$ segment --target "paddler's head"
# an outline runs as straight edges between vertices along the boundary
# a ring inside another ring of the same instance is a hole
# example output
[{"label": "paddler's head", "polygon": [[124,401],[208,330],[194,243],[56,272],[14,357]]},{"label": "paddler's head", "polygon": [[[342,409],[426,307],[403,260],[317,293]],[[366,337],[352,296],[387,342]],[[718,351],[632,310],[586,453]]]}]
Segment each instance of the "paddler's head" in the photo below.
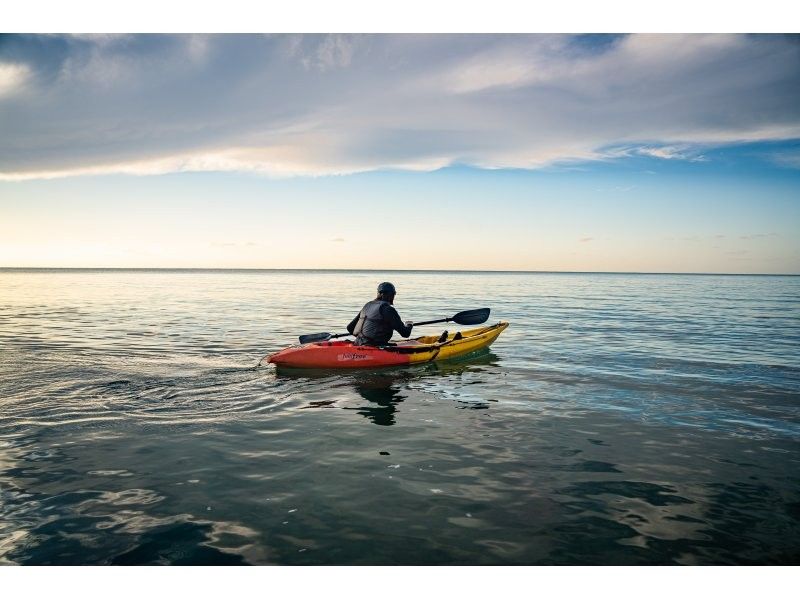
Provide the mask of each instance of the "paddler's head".
[{"label": "paddler's head", "polygon": [[377,291],[378,295],[377,294],[376,300],[386,301],[392,304],[396,294],[396,290],[393,284],[389,282],[383,282],[378,285]]}]

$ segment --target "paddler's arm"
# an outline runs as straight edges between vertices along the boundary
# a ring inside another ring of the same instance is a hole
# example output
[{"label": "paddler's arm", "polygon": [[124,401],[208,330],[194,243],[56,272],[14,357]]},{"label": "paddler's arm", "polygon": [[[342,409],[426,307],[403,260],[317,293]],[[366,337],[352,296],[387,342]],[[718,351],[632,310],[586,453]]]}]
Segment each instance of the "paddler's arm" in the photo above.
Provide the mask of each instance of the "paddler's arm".
[{"label": "paddler's arm", "polygon": [[352,321],[348,324],[347,329],[350,334],[354,334],[355,327],[360,317],[360,312],[359,312]]},{"label": "paddler's arm", "polygon": [[394,307],[388,304],[381,305],[381,310],[384,320],[388,322],[394,330],[398,332],[403,338],[408,338],[410,335],[413,327],[413,323],[408,322],[409,326],[403,323],[398,313]]}]

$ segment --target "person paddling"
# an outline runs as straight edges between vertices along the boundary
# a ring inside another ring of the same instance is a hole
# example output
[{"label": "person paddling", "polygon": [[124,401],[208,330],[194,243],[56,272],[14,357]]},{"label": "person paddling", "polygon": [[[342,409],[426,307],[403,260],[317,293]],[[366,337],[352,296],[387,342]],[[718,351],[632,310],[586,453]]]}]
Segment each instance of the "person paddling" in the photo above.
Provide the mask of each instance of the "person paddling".
[{"label": "person paddling", "polygon": [[355,345],[368,345],[375,346],[386,345],[390,340],[395,330],[404,338],[409,338],[414,324],[410,321],[403,323],[397,311],[393,306],[393,302],[396,295],[396,290],[393,284],[389,282],[384,282],[378,285],[376,299],[365,304],[359,313],[350,323],[347,327],[348,332],[356,336]]}]

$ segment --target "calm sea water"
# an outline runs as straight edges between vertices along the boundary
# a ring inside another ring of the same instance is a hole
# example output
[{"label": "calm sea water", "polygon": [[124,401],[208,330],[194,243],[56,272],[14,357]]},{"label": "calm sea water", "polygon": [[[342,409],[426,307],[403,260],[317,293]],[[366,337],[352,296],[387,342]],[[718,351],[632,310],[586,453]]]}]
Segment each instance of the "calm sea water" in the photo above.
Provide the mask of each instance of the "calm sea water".
[{"label": "calm sea water", "polygon": [[[0,563],[34,564],[800,564],[800,277],[578,274],[166,271],[6,271],[0,271]],[[257,364],[264,355],[294,342],[298,334],[341,330],[384,278],[398,285],[397,307],[404,319],[424,320],[486,305],[512,325],[488,351],[464,362],[362,373],[287,375]]]}]

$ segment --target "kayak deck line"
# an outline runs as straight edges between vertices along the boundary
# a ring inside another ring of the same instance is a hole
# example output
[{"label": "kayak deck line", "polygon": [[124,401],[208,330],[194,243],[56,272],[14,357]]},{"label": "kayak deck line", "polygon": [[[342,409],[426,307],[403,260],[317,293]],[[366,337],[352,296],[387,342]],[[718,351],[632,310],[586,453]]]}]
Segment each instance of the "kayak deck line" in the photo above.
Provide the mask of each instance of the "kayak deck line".
[{"label": "kayak deck line", "polygon": [[305,368],[331,368],[342,369],[388,367],[392,366],[417,364],[444,360],[462,356],[487,347],[508,327],[509,323],[502,321],[494,325],[461,331],[458,339],[455,332],[449,333],[445,341],[440,342],[440,336],[432,335],[424,336],[390,345],[377,347],[365,345],[354,345],[352,340],[336,341],[325,341],[292,346],[267,356],[264,361],[280,367]]}]

